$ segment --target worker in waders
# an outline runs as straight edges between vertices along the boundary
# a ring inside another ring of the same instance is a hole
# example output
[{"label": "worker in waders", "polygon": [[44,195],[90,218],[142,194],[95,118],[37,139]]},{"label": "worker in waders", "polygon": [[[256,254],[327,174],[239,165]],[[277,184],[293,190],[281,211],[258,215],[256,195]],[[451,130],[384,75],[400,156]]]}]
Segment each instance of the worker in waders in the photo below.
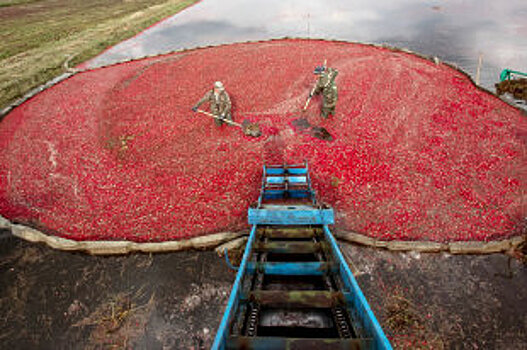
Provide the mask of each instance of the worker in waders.
[{"label": "worker in waders", "polygon": [[216,125],[220,126],[225,122],[222,120],[227,120],[232,121],[231,108],[231,102],[229,96],[225,90],[222,82],[218,81],[214,83],[213,89],[208,91],[198,102],[192,109],[196,113],[198,110],[199,106],[206,102],[210,102],[210,109],[212,114],[219,117],[215,119]]},{"label": "worker in waders", "polygon": [[332,68],[328,68],[324,65],[320,66],[317,66],[314,71],[314,74],[319,76],[316,84],[309,97],[311,98],[314,95],[322,94],[322,101],[321,116],[324,118],[328,118],[329,114],[334,115],[337,102],[338,98],[338,94],[335,79],[338,74],[337,70]]}]

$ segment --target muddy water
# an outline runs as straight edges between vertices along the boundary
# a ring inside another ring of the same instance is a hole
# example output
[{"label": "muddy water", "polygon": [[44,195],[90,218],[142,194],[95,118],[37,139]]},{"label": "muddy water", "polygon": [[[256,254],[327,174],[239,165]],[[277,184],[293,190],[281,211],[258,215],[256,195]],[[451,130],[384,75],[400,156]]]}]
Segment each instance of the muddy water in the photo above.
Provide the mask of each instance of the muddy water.
[{"label": "muddy water", "polygon": [[482,58],[480,78],[481,85],[494,91],[494,83],[498,80],[500,72],[504,67],[527,72],[527,2],[523,0],[512,0],[501,2],[490,0],[443,1],[402,0],[398,1],[384,0],[373,1],[365,0],[344,1],[340,0],[205,0],[147,30],[136,37],[115,46],[90,62],[89,66],[93,67],[129,59],[200,46],[261,39],[279,38],[284,36],[335,39],[396,46],[434,56],[457,65],[475,78],[480,54]]},{"label": "muddy water", "polygon": [[4,237],[0,242],[0,349],[194,349],[209,348],[225,307],[235,275],[214,252],[186,252],[174,254],[140,254],[112,257],[95,257],[80,253],[60,252],[41,245]]},{"label": "muddy water", "polygon": [[482,255],[466,255],[399,253],[344,244],[342,248],[344,255],[351,260],[356,271],[356,278],[376,315],[397,349],[527,349],[527,292],[524,287],[527,283],[527,266],[520,261],[502,254]]},{"label": "muddy water", "polygon": [[[211,344],[222,315],[235,276],[214,252],[186,252],[153,255],[139,254],[111,257],[95,257],[80,253],[59,252],[42,245],[25,242],[2,234],[0,245],[0,349],[208,349]],[[483,256],[453,256],[442,254],[413,254],[397,253],[341,244],[344,255],[352,260],[357,279],[373,310],[390,339],[401,348],[415,348],[415,344],[423,344],[422,348],[449,349],[518,349],[527,347],[527,266],[502,254]]]}]

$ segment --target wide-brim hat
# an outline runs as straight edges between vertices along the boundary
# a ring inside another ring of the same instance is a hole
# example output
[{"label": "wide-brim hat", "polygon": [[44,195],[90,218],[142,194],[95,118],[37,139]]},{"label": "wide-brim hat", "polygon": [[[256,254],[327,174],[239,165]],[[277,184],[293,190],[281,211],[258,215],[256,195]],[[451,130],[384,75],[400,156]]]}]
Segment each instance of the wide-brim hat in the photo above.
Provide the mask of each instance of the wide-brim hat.
[{"label": "wide-brim hat", "polygon": [[222,82],[220,81],[216,81],[214,84],[214,88],[222,91],[224,90],[224,86]]}]

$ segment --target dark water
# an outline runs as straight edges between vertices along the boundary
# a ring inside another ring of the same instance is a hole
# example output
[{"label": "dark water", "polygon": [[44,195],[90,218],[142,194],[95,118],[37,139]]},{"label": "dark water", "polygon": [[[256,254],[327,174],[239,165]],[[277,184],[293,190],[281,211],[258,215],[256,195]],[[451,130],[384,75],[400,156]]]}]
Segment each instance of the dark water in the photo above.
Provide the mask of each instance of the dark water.
[{"label": "dark water", "polygon": [[527,265],[504,254],[470,255],[400,253],[345,244],[341,247],[345,256],[351,259],[357,272],[356,277],[373,310],[395,347],[401,349],[527,349],[527,292],[525,288],[527,281]]},{"label": "dark water", "polygon": [[[206,349],[210,347],[227,301],[235,275],[214,252],[183,252],[167,254],[133,254],[125,256],[101,257],[58,251],[39,244],[3,237],[0,243],[0,349]],[[527,266],[502,254],[479,256],[452,256],[444,254],[406,254],[355,246],[342,243],[341,247],[344,255],[352,260],[357,280],[387,335],[397,344],[428,344],[430,349],[527,349]],[[410,349],[414,346],[401,346]]]},{"label": "dark water", "polygon": [[124,256],[96,257],[81,253],[60,252],[43,245],[30,243],[13,238],[3,238],[0,244],[0,349],[161,349],[196,349],[209,348],[227,302],[235,275],[213,251],[201,252],[184,252],[169,254],[133,254]]},{"label": "dark water", "polygon": [[389,45],[409,49],[455,64],[475,78],[480,55],[482,60],[480,84],[493,91],[501,70],[507,68],[527,72],[527,0],[494,1],[490,0],[445,1],[433,0],[380,0],[376,1],[358,0],[205,0],[149,29],[136,37],[115,46],[90,62],[89,66],[94,67],[124,60],[173,51],[185,48],[243,41],[286,37],[303,37],[333,39]]}]

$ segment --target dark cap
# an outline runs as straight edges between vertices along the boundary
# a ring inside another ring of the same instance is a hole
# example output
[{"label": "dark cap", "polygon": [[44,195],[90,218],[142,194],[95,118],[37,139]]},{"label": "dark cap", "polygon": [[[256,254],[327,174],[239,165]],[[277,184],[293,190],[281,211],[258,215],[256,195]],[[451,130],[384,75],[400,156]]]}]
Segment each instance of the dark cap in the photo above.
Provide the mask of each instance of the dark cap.
[{"label": "dark cap", "polygon": [[319,75],[323,73],[326,69],[326,67],[324,66],[316,66],[314,72],[314,74]]}]

